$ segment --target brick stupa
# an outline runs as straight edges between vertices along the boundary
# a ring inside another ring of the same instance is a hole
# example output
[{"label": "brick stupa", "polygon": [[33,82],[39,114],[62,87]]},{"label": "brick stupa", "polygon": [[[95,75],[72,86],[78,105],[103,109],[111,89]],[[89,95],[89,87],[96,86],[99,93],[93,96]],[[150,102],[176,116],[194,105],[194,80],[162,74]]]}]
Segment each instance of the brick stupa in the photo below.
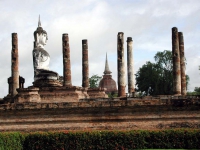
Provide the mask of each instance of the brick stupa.
[{"label": "brick stupa", "polygon": [[112,73],[109,68],[107,57],[107,53],[106,55],[105,68],[105,69],[103,73],[104,73],[103,78],[100,82],[99,85],[100,88],[104,88],[107,90],[105,91],[108,95],[108,93],[117,93],[117,90],[116,83],[112,78],[111,72]]}]

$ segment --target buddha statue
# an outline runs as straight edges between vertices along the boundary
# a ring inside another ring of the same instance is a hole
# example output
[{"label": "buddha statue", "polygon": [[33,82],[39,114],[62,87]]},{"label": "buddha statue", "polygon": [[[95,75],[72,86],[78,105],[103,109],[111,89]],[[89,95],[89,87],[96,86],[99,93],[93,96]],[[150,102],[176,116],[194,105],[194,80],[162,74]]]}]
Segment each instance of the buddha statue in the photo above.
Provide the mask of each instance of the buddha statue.
[{"label": "buddha statue", "polygon": [[[50,56],[46,50],[44,48],[45,44],[46,45],[48,38],[47,33],[41,26],[40,18],[39,16],[38,26],[35,32],[34,33],[34,48],[32,53],[33,55],[34,76],[34,83],[32,83],[36,86],[39,86],[60,85],[60,83],[58,83],[59,79],[59,75],[56,72],[49,70]],[[46,84],[47,83],[49,84]]]},{"label": "buddha statue", "polygon": [[50,55],[44,50],[44,45],[46,45],[48,39],[47,34],[47,33],[41,26],[40,17],[39,19],[38,26],[37,30],[34,33],[34,41],[35,39],[34,43],[33,58],[34,71],[35,73],[37,69],[40,69],[49,70]]}]

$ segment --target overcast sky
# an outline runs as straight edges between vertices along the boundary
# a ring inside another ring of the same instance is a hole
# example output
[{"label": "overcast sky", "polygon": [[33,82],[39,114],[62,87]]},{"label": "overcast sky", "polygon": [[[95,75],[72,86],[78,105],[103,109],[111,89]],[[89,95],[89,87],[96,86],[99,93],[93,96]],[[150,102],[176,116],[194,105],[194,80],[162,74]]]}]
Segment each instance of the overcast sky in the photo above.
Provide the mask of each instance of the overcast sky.
[{"label": "overcast sky", "polygon": [[107,51],[110,70],[112,71],[113,79],[117,81],[117,36],[118,32],[124,32],[125,44],[125,55],[126,53],[126,40],[128,36],[133,38],[134,69],[135,73],[147,61],[154,61],[153,56],[159,51],[168,50],[172,50],[171,37],[171,28],[176,27],[183,32],[185,44],[185,56],[187,60],[186,73],[190,78],[189,91],[193,91],[194,87],[200,87],[200,71],[198,70],[200,63],[200,0],[110,0],[22,0],[0,0],[0,77],[0,97],[2,98],[8,94],[8,89],[7,78],[11,76],[11,33],[18,33],[19,57],[19,74],[26,79],[25,87],[31,86],[33,81],[33,61],[32,54],[34,37],[32,33],[36,30],[38,23],[38,17],[40,13],[43,30],[47,30],[48,40],[45,49],[51,55],[50,70],[58,72],[61,76],[63,71],[62,56],[62,33],[68,33],[70,42],[71,56],[72,84],[76,86],[81,86],[82,82],[82,39],[88,39],[89,55],[89,73],[91,77],[94,74],[103,75],[105,64],[105,57]]}]

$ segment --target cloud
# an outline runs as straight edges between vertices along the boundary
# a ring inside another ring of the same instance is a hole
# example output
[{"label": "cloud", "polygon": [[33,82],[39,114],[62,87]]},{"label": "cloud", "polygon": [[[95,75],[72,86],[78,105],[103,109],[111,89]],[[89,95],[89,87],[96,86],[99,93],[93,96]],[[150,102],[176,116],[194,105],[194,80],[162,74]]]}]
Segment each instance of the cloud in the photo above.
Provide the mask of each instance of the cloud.
[{"label": "cloud", "polygon": [[33,32],[36,30],[39,13],[41,17],[42,27],[47,31],[49,39],[45,48],[51,56],[50,69],[56,71],[61,75],[63,71],[62,56],[62,33],[68,33],[70,42],[72,78],[73,85],[81,86],[82,82],[82,39],[88,39],[89,53],[89,67],[90,76],[93,74],[103,75],[105,60],[105,54],[108,53],[109,66],[112,73],[113,77],[117,82],[117,32],[124,32],[125,45],[124,46],[126,51],[126,37],[133,37],[134,61],[134,66],[135,72],[147,61],[153,61],[153,57],[157,51],[171,50],[171,28],[177,26],[179,30],[183,32],[185,41],[185,54],[187,61],[187,67],[186,72],[190,77],[190,83],[189,90],[193,90],[195,86],[198,86],[199,74],[198,68],[199,64],[199,50],[200,20],[200,0],[195,0],[191,1],[185,0],[178,0],[174,1],[164,0],[126,0],[122,1],[118,0],[113,0],[109,1],[103,0],[85,0],[81,1],[75,0],[62,0],[56,1],[42,0],[18,1],[4,0],[0,2],[1,17],[0,15],[0,43],[1,47],[0,64],[0,97],[7,95],[8,89],[7,79],[11,74],[11,33],[18,32],[19,48],[19,67],[20,75],[26,79],[25,87],[32,85],[33,79],[33,64],[32,60],[33,40]]}]

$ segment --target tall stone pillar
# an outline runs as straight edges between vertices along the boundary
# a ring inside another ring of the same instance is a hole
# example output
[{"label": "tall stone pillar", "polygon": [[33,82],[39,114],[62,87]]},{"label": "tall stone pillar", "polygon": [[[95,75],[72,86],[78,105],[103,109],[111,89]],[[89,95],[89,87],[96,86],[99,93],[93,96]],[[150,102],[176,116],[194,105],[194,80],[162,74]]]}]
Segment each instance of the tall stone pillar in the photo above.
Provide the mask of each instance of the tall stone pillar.
[{"label": "tall stone pillar", "polygon": [[128,92],[129,94],[133,94],[135,92],[134,85],[134,77],[133,62],[133,56],[132,49],[133,51],[132,43],[133,45],[132,37],[128,37],[127,40],[127,65],[128,81]]},{"label": "tall stone pillar", "polygon": [[63,54],[63,86],[70,86],[72,85],[71,78],[71,69],[70,58],[70,54],[69,39],[68,34],[63,34],[62,38]]},{"label": "tall stone pillar", "polygon": [[186,95],[186,80],[185,67],[185,63],[184,48],[184,39],[183,34],[182,32],[178,32],[179,40],[179,44],[180,58],[181,75],[181,95],[184,95],[182,96]]},{"label": "tall stone pillar", "polygon": [[14,97],[18,92],[15,90],[19,88],[19,73],[18,69],[19,71],[18,67],[19,63],[18,54],[18,40],[17,33],[12,33],[12,46],[11,59],[12,57],[11,61],[11,65],[12,79],[13,80],[12,83],[12,96]]},{"label": "tall stone pillar", "polygon": [[181,76],[180,61],[180,56],[179,45],[178,30],[176,27],[173,27],[172,30],[172,47],[173,63],[173,93],[176,95],[181,95]]},{"label": "tall stone pillar", "polygon": [[117,61],[118,77],[118,97],[126,96],[125,89],[125,67],[124,52],[124,34],[123,32],[119,32],[117,36],[117,57],[118,61]]},{"label": "tall stone pillar", "polygon": [[85,38],[83,41],[82,39],[82,87],[84,87],[88,88],[89,86],[89,70],[88,55],[88,42]]},{"label": "tall stone pillar", "polygon": [[11,96],[12,95],[12,91],[13,85],[12,87],[13,83],[12,77],[9,77],[8,80],[8,86],[9,84],[8,88],[9,86],[8,92]]}]

